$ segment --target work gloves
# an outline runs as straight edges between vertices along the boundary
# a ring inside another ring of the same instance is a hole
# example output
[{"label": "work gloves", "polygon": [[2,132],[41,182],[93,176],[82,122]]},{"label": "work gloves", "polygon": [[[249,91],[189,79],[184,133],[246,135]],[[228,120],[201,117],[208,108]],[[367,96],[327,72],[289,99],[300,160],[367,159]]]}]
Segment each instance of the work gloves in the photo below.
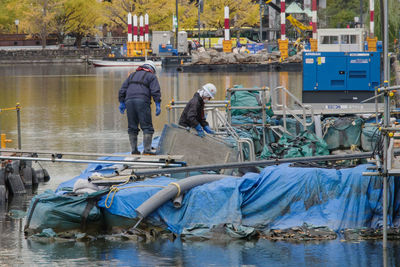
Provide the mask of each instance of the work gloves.
[{"label": "work gloves", "polygon": [[155,103],[156,107],[156,116],[159,116],[161,112],[161,109],[160,104],[162,103],[158,102],[157,102]]},{"label": "work gloves", "polygon": [[120,113],[123,114],[124,114],[125,110],[126,110],[126,106],[124,102],[120,102],[119,109]]},{"label": "work gloves", "polygon": [[199,123],[195,128],[195,129],[197,132],[198,136],[203,137],[205,137],[205,133],[204,133],[203,129]]},{"label": "work gloves", "polygon": [[215,134],[215,133],[208,125],[204,127],[205,132],[207,132],[209,134]]}]

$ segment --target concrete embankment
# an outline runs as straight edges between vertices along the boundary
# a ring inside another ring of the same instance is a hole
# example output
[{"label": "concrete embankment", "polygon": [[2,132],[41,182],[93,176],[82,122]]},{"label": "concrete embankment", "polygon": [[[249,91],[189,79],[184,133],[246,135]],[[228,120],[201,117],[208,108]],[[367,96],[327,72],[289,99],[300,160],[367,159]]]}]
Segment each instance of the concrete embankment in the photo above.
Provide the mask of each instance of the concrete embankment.
[{"label": "concrete embankment", "polygon": [[87,48],[77,49],[73,48],[71,49],[67,48],[55,49],[42,49],[31,49],[9,50],[0,50],[0,64],[26,64],[49,63],[81,63],[86,62],[88,58],[100,59],[107,56],[111,52],[107,49],[97,49]]}]

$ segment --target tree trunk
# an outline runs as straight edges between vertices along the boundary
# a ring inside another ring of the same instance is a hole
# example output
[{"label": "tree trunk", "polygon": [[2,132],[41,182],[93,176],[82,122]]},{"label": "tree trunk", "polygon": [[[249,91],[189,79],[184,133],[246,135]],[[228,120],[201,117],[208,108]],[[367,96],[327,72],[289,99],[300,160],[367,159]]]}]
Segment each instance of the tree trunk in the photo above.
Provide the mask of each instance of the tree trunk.
[{"label": "tree trunk", "polygon": [[81,48],[81,45],[83,36],[81,35],[77,35],[76,38],[76,46],[77,48]]}]

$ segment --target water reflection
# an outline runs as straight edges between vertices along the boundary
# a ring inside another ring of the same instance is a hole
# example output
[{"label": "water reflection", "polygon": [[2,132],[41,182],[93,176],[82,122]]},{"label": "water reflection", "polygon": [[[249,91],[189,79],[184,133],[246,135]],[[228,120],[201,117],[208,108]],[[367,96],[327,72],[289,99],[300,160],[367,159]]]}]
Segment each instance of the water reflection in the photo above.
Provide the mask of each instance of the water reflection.
[{"label": "water reflection", "polygon": [[[38,65],[33,68],[25,65],[0,66],[0,90],[1,94],[0,107],[13,107],[18,101],[22,108],[21,119],[23,131],[23,148],[44,149],[50,148],[64,151],[111,152],[123,151],[127,144],[126,131],[127,127],[126,118],[119,113],[117,95],[123,81],[133,69],[127,68],[97,68],[81,66],[58,65],[52,66]],[[173,98],[177,100],[189,100],[200,86],[209,82],[214,83],[218,87],[217,100],[225,99],[225,89],[237,84],[241,84],[246,87],[263,86],[275,87],[285,80],[290,82],[289,86],[298,94],[300,93],[301,73],[287,73],[261,72],[249,73],[188,73],[160,72],[159,79],[162,90],[162,105],[166,104]],[[15,112],[3,112],[0,118],[0,130],[7,133],[12,139],[16,140],[16,117]],[[159,117],[154,117],[154,124],[156,131],[161,131],[164,124],[167,120],[167,113],[165,108]]]},{"label": "water reflection", "polygon": [[[39,264],[50,262],[60,262],[83,265],[89,263],[100,265],[133,266],[242,266],[358,266],[382,266],[382,250],[380,242],[363,242],[355,243],[343,242],[339,240],[322,242],[306,242],[302,243],[274,242],[262,239],[257,241],[237,241],[215,242],[208,241],[194,242],[187,242],[163,240],[147,243],[138,243],[130,241],[120,241],[98,240],[89,243],[75,242],[65,242],[45,243],[28,240],[27,245],[29,249],[29,253],[33,253],[35,262]],[[398,253],[400,242],[392,242],[389,249],[388,266],[399,266],[400,260]]]}]

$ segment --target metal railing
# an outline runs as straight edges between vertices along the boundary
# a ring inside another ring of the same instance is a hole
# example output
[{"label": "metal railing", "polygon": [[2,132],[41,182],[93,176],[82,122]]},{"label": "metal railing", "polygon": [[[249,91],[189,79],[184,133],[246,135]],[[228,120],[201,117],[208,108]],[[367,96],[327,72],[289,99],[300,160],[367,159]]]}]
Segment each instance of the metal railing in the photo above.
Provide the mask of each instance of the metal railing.
[{"label": "metal railing", "polygon": [[228,88],[227,91],[227,95],[228,99],[231,99],[233,93],[239,91],[255,91],[260,92],[261,104],[260,106],[231,106],[230,101],[229,103],[227,113],[228,120],[229,124],[232,124],[232,110],[236,110],[245,109],[261,110],[262,116],[263,141],[263,145],[266,145],[266,136],[265,132],[266,122],[266,115],[267,117],[266,110],[267,109],[266,102],[266,97],[267,99],[266,92],[270,91],[269,87],[263,87],[259,88]]},{"label": "metal railing", "polygon": [[[240,162],[245,161],[244,150],[244,144],[247,144],[249,151],[249,160],[255,160],[255,155],[254,142],[249,138],[241,138],[236,132],[229,121],[225,117],[217,108],[222,108],[227,109],[230,105],[229,101],[223,100],[219,100],[215,101],[208,101],[205,105],[205,111],[211,111],[212,123],[212,128],[216,130],[216,135],[222,135],[226,134],[232,136],[235,140],[237,144],[240,158],[239,157]],[[175,101],[173,100],[166,106],[167,110],[168,123],[177,123],[177,110],[185,108],[188,101]],[[226,131],[225,133],[220,131],[222,130]]]},{"label": "metal railing", "polygon": [[[314,123],[314,112],[312,106],[303,104],[299,99],[283,86],[278,86],[272,90],[272,106],[273,110],[282,110],[283,122],[284,129],[287,134],[293,135],[287,131],[287,127],[286,120],[287,116],[290,115],[297,121],[302,124],[304,130],[305,129]],[[298,116],[294,110],[288,106],[288,100],[296,106],[302,110],[302,117]],[[278,93],[280,93],[281,97],[280,105],[278,102]],[[311,117],[311,122],[307,123],[307,117]],[[288,98],[289,95],[289,100]]]}]

